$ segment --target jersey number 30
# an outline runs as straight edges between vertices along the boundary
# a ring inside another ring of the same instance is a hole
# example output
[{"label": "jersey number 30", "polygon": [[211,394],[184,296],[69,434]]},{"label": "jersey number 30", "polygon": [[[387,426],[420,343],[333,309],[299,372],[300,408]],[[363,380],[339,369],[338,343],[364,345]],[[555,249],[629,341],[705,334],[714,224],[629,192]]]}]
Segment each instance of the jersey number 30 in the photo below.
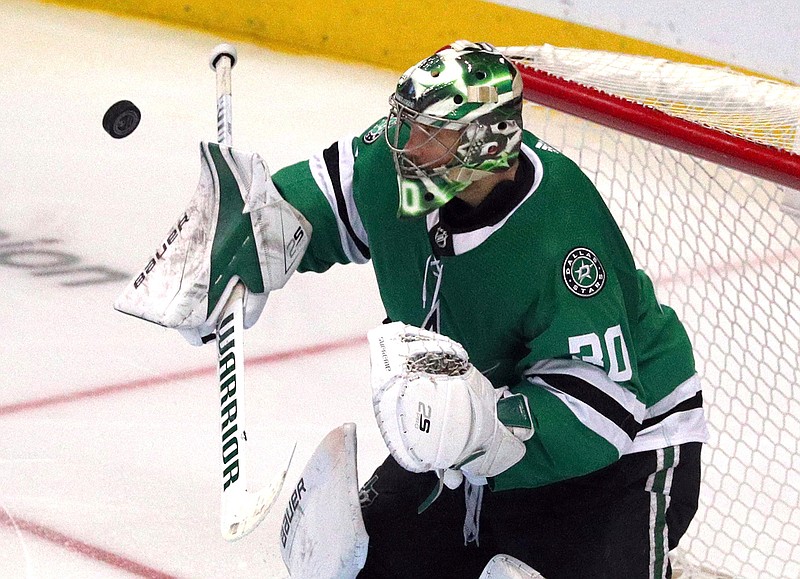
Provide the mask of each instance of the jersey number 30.
[{"label": "jersey number 30", "polygon": [[602,340],[596,333],[592,333],[569,337],[569,351],[574,357],[602,368],[606,368],[605,359],[608,358],[608,375],[610,379],[618,382],[630,380],[632,376],[629,355],[620,325],[616,325],[606,330]]}]

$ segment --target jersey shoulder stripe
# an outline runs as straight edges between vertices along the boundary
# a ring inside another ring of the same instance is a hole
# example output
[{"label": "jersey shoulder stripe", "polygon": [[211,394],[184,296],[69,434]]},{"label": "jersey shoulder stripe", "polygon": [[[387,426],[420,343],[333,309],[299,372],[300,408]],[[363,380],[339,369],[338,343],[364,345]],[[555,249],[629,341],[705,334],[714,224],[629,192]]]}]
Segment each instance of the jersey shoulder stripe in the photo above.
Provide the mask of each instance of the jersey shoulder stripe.
[{"label": "jersey shoulder stripe", "polygon": [[312,174],[317,185],[323,193],[335,216],[343,249],[349,260],[354,263],[364,263],[370,259],[370,253],[367,233],[364,227],[353,197],[353,179],[355,158],[352,150],[351,139],[343,139],[336,142],[319,154],[312,156],[309,162]]}]

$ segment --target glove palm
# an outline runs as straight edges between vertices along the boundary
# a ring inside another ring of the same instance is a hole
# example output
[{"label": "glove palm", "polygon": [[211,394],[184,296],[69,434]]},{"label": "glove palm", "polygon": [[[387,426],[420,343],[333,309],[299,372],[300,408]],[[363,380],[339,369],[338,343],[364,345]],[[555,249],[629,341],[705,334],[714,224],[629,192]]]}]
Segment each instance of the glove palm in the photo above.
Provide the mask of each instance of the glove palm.
[{"label": "glove palm", "polygon": [[[459,469],[473,481],[501,473],[521,460],[525,452],[524,441],[532,436],[533,430],[526,399],[520,395],[509,395],[507,388],[497,389],[470,363],[466,352],[460,344],[444,336],[400,323],[392,323],[373,330],[369,335],[372,365],[373,404],[380,431],[392,455],[407,470],[418,472]],[[498,405],[508,405],[519,409],[521,427],[511,430],[498,419]]]}]

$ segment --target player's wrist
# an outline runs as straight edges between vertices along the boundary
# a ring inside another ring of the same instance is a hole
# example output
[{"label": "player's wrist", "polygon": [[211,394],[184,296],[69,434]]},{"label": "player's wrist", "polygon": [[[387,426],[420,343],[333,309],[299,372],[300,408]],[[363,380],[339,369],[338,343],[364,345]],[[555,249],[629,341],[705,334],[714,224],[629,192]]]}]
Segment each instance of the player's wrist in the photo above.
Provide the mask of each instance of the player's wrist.
[{"label": "player's wrist", "polygon": [[533,436],[534,430],[534,426],[528,400],[524,394],[518,393],[512,393],[508,390],[504,388],[497,402],[497,420],[511,432],[515,436],[524,442]]}]

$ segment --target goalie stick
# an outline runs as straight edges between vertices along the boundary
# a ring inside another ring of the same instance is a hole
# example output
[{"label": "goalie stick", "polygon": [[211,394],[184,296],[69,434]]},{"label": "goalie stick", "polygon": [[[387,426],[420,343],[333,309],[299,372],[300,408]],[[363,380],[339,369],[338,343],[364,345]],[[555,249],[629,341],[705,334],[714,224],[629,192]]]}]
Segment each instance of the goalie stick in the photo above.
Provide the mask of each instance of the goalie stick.
[{"label": "goalie stick", "polygon": [[[235,286],[220,316],[216,329],[216,340],[218,359],[222,456],[221,531],[224,538],[229,541],[237,540],[251,531],[262,521],[273,505],[279,494],[289,467],[289,463],[267,487],[256,493],[248,489],[247,476],[248,472],[244,407],[245,393],[243,337],[243,306],[244,288],[240,280]],[[217,94],[217,123],[219,144],[232,146],[231,76],[231,70],[235,63],[237,56],[235,47],[229,44],[220,44],[211,52],[210,65],[216,74]]]}]

